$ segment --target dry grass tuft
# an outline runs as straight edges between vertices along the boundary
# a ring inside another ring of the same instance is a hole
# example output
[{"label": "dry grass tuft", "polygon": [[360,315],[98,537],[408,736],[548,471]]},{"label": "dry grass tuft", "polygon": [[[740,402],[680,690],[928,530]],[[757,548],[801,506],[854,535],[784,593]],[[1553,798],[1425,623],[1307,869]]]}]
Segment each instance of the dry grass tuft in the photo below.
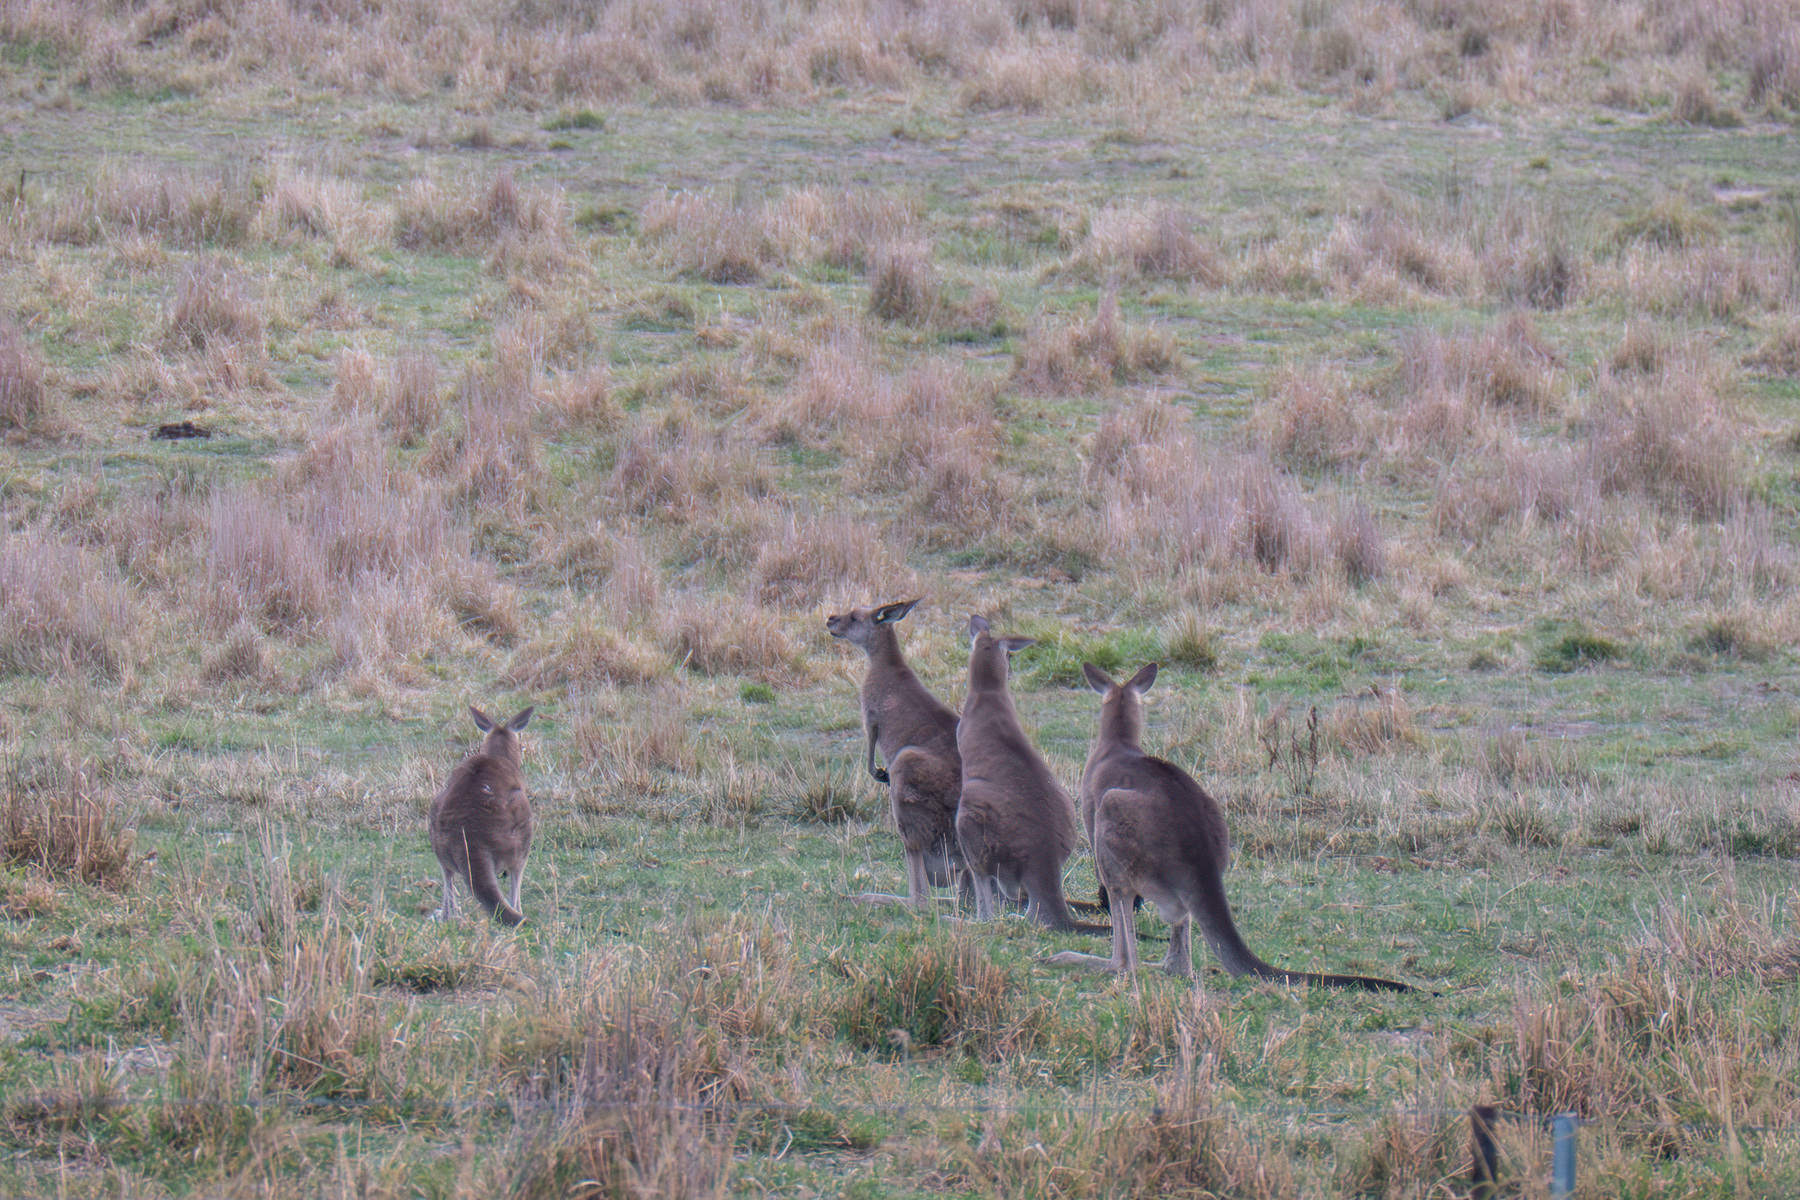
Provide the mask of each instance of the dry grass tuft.
[{"label": "dry grass tuft", "polygon": [[1397,686],[1373,686],[1356,696],[1334,704],[1324,721],[1325,731],[1344,751],[1354,755],[1375,755],[1400,747],[1417,745],[1419,737],[1403,693]]},{"label": "dry grass tuft", "polygon": [[498,275],[523,274],[547,277],[566,269],[574,259],[574,238],[566,200],[560,193],[519,185],[510,171],[502,168],[483,186],[469,179],[447,184],[428,179],[415,179],[398,195],[394,215],[394,240],[403,249],[466,254],[491,253],[490,269]]},{"label": "dry grass tuft", "polygon": [[111,790],[96,782],[92,766],[65,759],[51,766],[41,779],[21,780],[18,762],[6,763],[6,800],[0,858],[13,867],[35,867],[51,878],[71,879],[116,892],[128,890],[135,882],[143,860],[134,853],[135,829],[122,812]]},{"label": "dry grass tuft", "polygon": [[401,352],[388,369],[380,391],[379,410],[382,423],[390,430],[399,445],[409,447],[418,444],[435,429],[441,416],[442,404],[436,358],[424,350],[416,349]]},{"label": "dry grass tuft", "polygon": [[428,466],[444,474],[454,500],[471,508],[519,520],[538,505],[544,478],[537,433],[532,422],[541,403],[532,388],[534,379],[523,371],[503,363],[491,370],[469,370],[457,388],[460,429],[436,436],[426,457]]},{"label": "dry grass tuft", "polygon": [[750,580],[760,603],[774,609],[809,609],[829,596],[892,594],[916,590],[917,577],[906,564],[908,546],[905,539],[883,531],[877,524],[847,516],[807,518],[791,513],[784,525],[778,526],[764,543],[751,567]]},{"label": "dry grass tuft", "polygon": [[247,620],[273,633],[305,633],[322,622],[329,610],[332,587],[327,555],[288,514],[282,503],[248,492],[215,495],[208,504],[205,533],[208,615],[214,628],[227,629]]},{"label": "dry grass tuft", "polygon": [[777,614],[757,605],[731,599],[709,601],[688,600],[658,615],[659,637],[679,665],[709,675],[742,675],[773,684],[806,679],[807,664]]},{"label": "dry grass tuft", "polygon": [[698,769],[697,755],[690,741],[686,707],[682,690],[666,682],[621,695],[609,688],[582,693],[575,702],[571,736],[582,766],[596,772],[604,783],[643,796],[665,787],[667,772],[689,774]]},{"label": "dry grass tuft", "polygon": [[1744,358],[1745,364],[1767,374],[1793,378],[1800,377],[1800,320],[1790,319],[1775,324],[1758,348]]},{"label": "dry grass tuft", "polygon": [[1408,337],[1402,345],[1401,378],[1408,398],[1460,394],[1484,405],[1536,414],[1553,410],[1558,395],[1555,352],[1542,341],[1530,317],[1517,312],[1482,334],[1421,332]]},{"label": "dry grass tuft", "polygon": [[49,411],[49,397],[42,360],[19,333],[9,326],[0,326],[0,429],[32,430]]},{"label": "dry grass tuft", "polygon": [[1012,111],[1026,114],[1039,113],[1097,97],[1103,91],[1099,80],[1079,53],[1067,46],[1020,47],[1016,49],[992,50],[983,55],[964,86],[961,98],[963,106],[972,112]]},{"label": "dry grass tuft", "polygon": [[870,288],[869,312],[879,318],[919,327],[930,326],[939,317],[944,305],[942,287],[928,243],[914,241],[883,246],[875,251]]},{"label": "dry grass tuft", "polygon": [[207,682],[216,684],[236,680],[256,680],[264,677],[270,665],[266,643],[257,629],[248,623],[241,623],[228,631],[225,641],[207,657],[202,667],[202,676]]},{"label": "dry grass tuft", "polygon": [[1681,193],[1669,193],[1621,220],[1612,235],[1612,245],[1621,250],[1635,243],[1665,250],[1689,249],[1712,244],[1720,237],[1718,223],[1711,215],[1696,209]]},{"label": "dry grass tuft", "polygon": [[1271,386],[1269,398],[1257,407],[1256,420],[1271,455],[1290,468],[1305,471],[1323,471],[1356,464],[1373,453],[1376,423],[1366,401],[1343,375],[1319,369],[1284,371]]},{"label": "dry grass tuft", "polygon": [[250,180],[224,173],[206,176],[181,171],[161,172],[135,167],[122,172],[103,166],[86,188],[59,195],[39,218],[42,222],[41,234],[49,240],[83,246],[109,239],[136,238],[188,248],[240,245],[248,239],[257,211]]},{"label": "dry grass tuft", "polygon": [[218,259],[208,259],[187,268],[177,286],[175,302],[164,326],[168,342],[199,351],[232,350],[250,355],[252,363],[260,362],[265,352],[264,320],[258,303],[249,296],[240,276]]},{"label": "dry grass tuft", "polygon": [[765,227],[761,212],[727,202],[711,195],[681,192],[650,201],[641,214],[639,233],[643,240],[660,244],[665,258],[679,274],[696,276],[716,284],[746,284],[761,278],[768,251]]},{"label": "dry grass tuft", "polygon": [[1715,519],[1722,516],[1742,500],[1747,480],[1742,448],[1743,423],[1731,399],[1720,395],[1705,377],[1673,371],[1662,380],[1644,387],[1604,392],[1589,405],[1584,416],[1592,430],[1584,455],[1584,473],[1606,493],[1650,496],[1673,510]]},{"label": "dry grass tuft", "polygon": [[[1366,507],[1337,497],[1308,497],[1264,455],[1226,455],[1192,438],[1177,410],[1162,402],[1143,402],[1109,413],[1092,443],[1083,482],[1100,515],[1104,554],[1150,563],[1173,578],[1200,567],[1217,573],[1244,567],[1304,581],[1335,573],[1337,582],[1359,585],[1386,573],[1386,539]],[[1337,593],[1320,592],[1321,602]]]},{"label": "dry grass tuft", "polygon": [[916,204],[866,187],[833,192],[811,187],[790,191],[770,207],[766,220],[771,237],[788,258],[818,261],[834,267],[866,270],[873,263],[877,247],[915,243],[919,215]]},{"label": "dry grass tuft", "polygon": [[850,989],[837,1003],[831,1017],[840,1034],[856,1047],[895,1057],[936,1047],[953,1047],[980,1058],[990,1057],[1003,1048],[1016,1052],[1030,1047],[1008,1044],[1019,1031],[1018,993],[1006,971],[992,963],[973,937],[960,936],[947,941],[906,941],[878,952],[874,961],[839,964],[849,977]]},{"label": "dry grass tuft", "polygon": [[[1523,728],[1494,724],[1479,730],[1471,761],[1476,770],[1503,790],[1545,784],[1549,786],[1575,784],[1591,779],[1592,772],[1576,745],[1567,740],[1530,737]],[[1552,845],[1561,839],[1554,837],[1537,806],[1530,806],[1491,813],[1506,836],[1521,844]]]},{"label": "dry grass tuft", "polygon": [[641,420],[621,437],[605,490],[609,502],[622,512],[680,526],[694,521],[756,508],[756,503],[773,493],[774,483],[768,467],[750,447],[733,440],[728,433],[703,431],[678,412],[659,420]]},{"label": "dry grass tuft", "polygon": [[1419,295],[1458,295],[1473,291],[1479,267],[1470,250],[1450,231],[1437,228],[1432,215],[1392,194],[1385,193],[1338,219],[1323,248],[1324,261],[1336,290],[1369,303],[1394,303]]},{"label": "dry grass tuft", "polygon": [[1219,251],[1200,242],[1192,233],[1193,219],[1175,209],[1155,204],[1126,204],[1105,208],[1091,219],[1087,234],[1071,261],[1072,269],[1096,282],[1127,276],[1176,280],[1209,288],[1220,287],[1226,280],[1226,266]]},{"label": "dry grass tuft", "polygon": [[1180,354],[1175,336],[1156,329],[1135,329],[1122,322],[1115,292],[1108,290],[1091,321],[1074,320],[1056,327],[1033,325],[1022,348],[1015,354],[1014,377],[1020,389],[1032,395],[1078,395],[1179,370]]},{"label": "dry grass tuft", "polygon": [[99,555],[50,535],[47,531],[30,530],[0,534],[0,663],[10,670],[51,677],[83,673],[131,687],[143,653],[142,638],[148,624],[139,592],[119,577],[116,567]]},{"label": "dry grass tuft", "polygon": [[559,687],[581,689],[600,685],[627,686],[648,683],[666,675],[669,664],[663,653],[639,643],[611,622],[602,603],[587,599],[552,616],[547,624],[556,633],[537,637],[516,651],[499,678],[505,687],[536,692]]}]

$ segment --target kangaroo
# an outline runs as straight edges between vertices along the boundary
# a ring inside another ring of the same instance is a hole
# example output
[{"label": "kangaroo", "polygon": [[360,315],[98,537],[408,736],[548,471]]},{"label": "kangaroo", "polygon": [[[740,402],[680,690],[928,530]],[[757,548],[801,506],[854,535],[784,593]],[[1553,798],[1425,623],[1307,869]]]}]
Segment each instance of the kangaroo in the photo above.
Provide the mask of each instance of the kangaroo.
[{"label": "kangaroo", "polygon": [[1190,931],[1195,920],[1219,961],[1232,974],[1335,987],[1411,991],[1410,985],[1380,978],[1287,971],[1264,962],[1247,947],[1237,930],[1222,883],[1229,856],[1229,833],[1219,805],[1196,781],[1175,765],[1141,751],[1142,697],[1157,679],[1157,664],[1150,663],[1121,685],[1092,663],[1082,666],[1091,688],[1103,696],[1097,735],[1086,761],[1081,784],[1081,814],[1095,852],[1096,869],[1109,900],[1113,930],[1111,959],[1066,951],[1049,957],[1048,963],[1131,973],[1138,965],[1134,911],[1139,897],[1149,899],[1172,927],[1163,970],[1176,977],[1194,978]]},{"label": "kangaroo", "polygon": [[[901,653],[895,624],[908,615],[920,601],[916,599],[827,616],[828,632],[865,650],[870,666],[861,688],[860,701],[867,742],[865,763],[872,778],[889,786],[893,811],[905,850],[909,901],[915,907],[931,904],[930,887],[954,884],[962,865],[955,824],[962,769],[957,747],[957,714],[933,696],[913,672]],[[893,903],[900,898],[865,892],[859,899],[874,903]]]},{"label": "kangaroo", "polygon": [[1010,656],[1036,640],[1022,637],[995,638],[983,616],[971,616],[970,685],[956,737],[962,763],[962,785],[956,827],[965,862],[975,877],[976,919],[989,920],[997,913],[997,890],[1013,900],[1028,895],[1028,915],[1046,927],[1061,932],[1108,933],[1108,927],[1075,923],[1063,892],[1062,869],[1079,840],[1072,801],[1022,729],[1007,686]]},{"label": "kangaroo", "polygon": [[[450,920],[456,915],[455,880],[459,875],[485,910],[512,927],[525,921],[519,906],[523,871],[532,838],[532,815],[521,767],[522,757],[518,733],[525,728],[535,708],[529,707],[499,726],[478,708],[470,709],[475,724],[485,735],[481,748],[458,765],[430,805],[430,839],[443,873],[444,896],[438,920]],[[510,876],[510,899],[503,899],[497,876],[502,870]]]}]

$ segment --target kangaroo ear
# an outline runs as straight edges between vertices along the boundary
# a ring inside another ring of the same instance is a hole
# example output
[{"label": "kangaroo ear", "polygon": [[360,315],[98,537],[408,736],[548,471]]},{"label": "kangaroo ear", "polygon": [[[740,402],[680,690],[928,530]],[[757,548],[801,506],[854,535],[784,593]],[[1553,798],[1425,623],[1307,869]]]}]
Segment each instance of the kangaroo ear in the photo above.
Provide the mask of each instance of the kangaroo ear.
[{"label": "kangaroo ear", "polygon": [[972,638],[982,633],[987,632],[990,628],[989,622],[983,617],[977,614],[971,616],[969,622],[969,633]]},{"label": "kangaroo ear", "polygon": [[1155,681],[1158,673],[1158,663],[1152,662],[1142,668],[1129,680],[1125,686],[1140,695],[1148,691]]},{"label": "kangaroo ear", "polygon": [[878,624],[892,623],[904,619],[921,600],[915,599],[909,601],[893,603],[878,608],[873,615],[873,620]]},{"label": "kangaroo ear", "polygon": [[469,710],[476,726],[483,733],[491,732],[495,728],[495,723],[485,713],[471,705]]},{"label": "kangaroo ear", "polygon": [[1083,662],[1082,669],[1090,687],[1094,691],[1103,695],[1113,688],[1117,686],[1114,680],[1102,669],[1095,664]]},{"label": "kangaroo ear", "polygon": [[506,728],[516,733],[523,730],[527,725],[536,707],[531,705],[507,722]]},{"label": "kangaroo ear", "polygon": [[1009,656],[1023,649],[1036,644],[1037,639],[1027,637],[1009,636],[999,639],[999,643]]}]

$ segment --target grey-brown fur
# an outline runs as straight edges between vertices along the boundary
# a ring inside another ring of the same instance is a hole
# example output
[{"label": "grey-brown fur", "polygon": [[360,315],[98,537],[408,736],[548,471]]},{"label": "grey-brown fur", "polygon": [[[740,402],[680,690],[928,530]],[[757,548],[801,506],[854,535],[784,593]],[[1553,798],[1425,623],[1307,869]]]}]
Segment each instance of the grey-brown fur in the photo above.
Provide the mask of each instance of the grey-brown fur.
[{"label": "grey-brown fur", "polygon": [[[458,765],[430,805],[430,840],[443,874],[444,896],[439,918],[447,921],[455,916],[455,879],[460,876],[486,912],[513,926],[523,923],[520,901],[523,871],[532,839],[532,815],[523,774],[519,734],[535,710],[530,706],[503,724],[496,724],[479,709],[470,708],[475,724],[485,735],[481,748]],[[502,871],[510,875],[510,899],[502,897],[498,876]]]},{"label": "grey-brown fur", "polygon": [[1237,930],[1223,886],[1223,875],[1230,858],[1229,832],[1218,803],[1185,772],[1165,760],[1142,753],[1142,696],[1156,680],[1157,666],[1153,662],[1121,685],[1093,664],[1083,664],[1090,686],[1103,696],[1098,731],[1084,769],[1081,787],[1081,815],[1094,849],[1097,873],[1110,901],[1113,935],[1111,959],[1065,951],[1049,958],[1050,963],[1131,972],[1138,966],[1134,911],[1139,896],[1152,902],[1172,927],[1163,970],[1184,979],[1194,977],[1190,931],[1195,922],[1220,962],[1232,974],[1341,987],[1409,991],[1407,984],[1372,977],[1291,972],[1265,963],[1247,947]]},{"label": "grey-brown fur", "polygon": [[1029,896],[1029,915],[1050,929],[1072,932],[1106,932],[1106,928],[1079,924],[1072,919],[1063,891],[1062,869],[1079,840],[1072,800],[1023,731],[1007,687],[1010,655],[1034,643],[1032,638],[993,636],[984,617],[971,616],[970,686],[956,734],[962,761],[962,788],[956,826],[965,861],[974,876],[977,919],[989,919],[997,913],[996,889],[1013,899]]},{"label": "grey-brown fur", "polygon": [[[867,743],[865,763],[873,779],[888,785],[893,811],[905,851],[909,902],[916,905],[930,904],[930,886],[951,886],[962,865],[955,824],[962,766],[957,747],[957,714],[930,693],[903,658],[895,626],[920,602],[915,600],[856,609],[826,618],[828,632],[863,649],[870,663],[859,696]],[[861,899],[890,903],[898,898],[866,893]]]}]

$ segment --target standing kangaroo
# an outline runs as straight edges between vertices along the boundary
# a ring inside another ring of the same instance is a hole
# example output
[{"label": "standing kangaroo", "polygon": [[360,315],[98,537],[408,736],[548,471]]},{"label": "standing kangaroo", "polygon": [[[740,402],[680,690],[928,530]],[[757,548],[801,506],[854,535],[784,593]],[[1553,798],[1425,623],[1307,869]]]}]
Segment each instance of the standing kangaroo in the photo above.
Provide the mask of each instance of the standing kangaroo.
[{"label": "standing kangaroo", "polygon": [[[532,838],[532,814],[526,793],[519,732],[525,728],[535,708],[529,707],[499,726],[478,708],[470,707],[474,723],[485,735],[481,748],[458,765],[431,804],[429,837],[442,869],[444,892],[439,920],[449,920],[456,914],[455,879],[460,875],[489,916],[498,915],[505,924],[515,926],[525,921],[519,906],[523,871]],[[498,875],[502,870],[510,876],[510,900],[502,898]]]},{"label": "standing kangaroo", "polygon": [[1075,923],[1063,892],[1062,868],[1079,840],[1072,801],[1021,727],[1007,685],[1010,655],[1035,643],[1030,637],[993,637],[988,621],[978,615],[970,617],[970,683],[956,737],[962,763],[962,786],[956,826],[965,861],[975,877],[976,918],[991,919],[997,911],[996,889],[1017,900],[1022,890],[1029,898],[1028,914],[1047,928],[1064,932],[1107,933],[1107,927]]},{"label": "standing kangaroo", "polygon": [[[909,903],[919,907],[931,903],[929,887],[953,884],[962,864],[955,823],[962,768],[957,746],[957,714],[932,695],[907,664],[901,652],[895,625],[919,603],[917,599],[827,616],[828,632],[865,650],[870,666],[861,688],[860,703],[867,740],[865,763],[872,778],[889,786],[892,808],[905,850]],[[899,898],[866,892],[859,900],[889,904]]]},{"label": "standing kangaroo", "polygon": [[1410,985],[1380,978],[1287,971],[1264,962],[1247,947],[1236,928],[1222,882],[1229,859],[1229,833],[1218,803],[1179,767],[1141,751],[1142,697],[1156,680],[1158,666],[1152,662],[1121,686],[1093,663],[1082,666],[1091,687],[1103,696],[1097,735],[1086,762],[1081,784],[1082,819],[1094,848],[1097,872],[1110,904],[1113,932],[1111,959],[1072,952],[1053,954],[1047,962],[1131,973],[1138,964],[1134,911],[1139,896],[1153,902],[1172,928],[1163,970],[1178,977],[1194,978],[1190,931],[1195,920],[1219,961],[1232,974],[1335,987],[1412,991]]}]

